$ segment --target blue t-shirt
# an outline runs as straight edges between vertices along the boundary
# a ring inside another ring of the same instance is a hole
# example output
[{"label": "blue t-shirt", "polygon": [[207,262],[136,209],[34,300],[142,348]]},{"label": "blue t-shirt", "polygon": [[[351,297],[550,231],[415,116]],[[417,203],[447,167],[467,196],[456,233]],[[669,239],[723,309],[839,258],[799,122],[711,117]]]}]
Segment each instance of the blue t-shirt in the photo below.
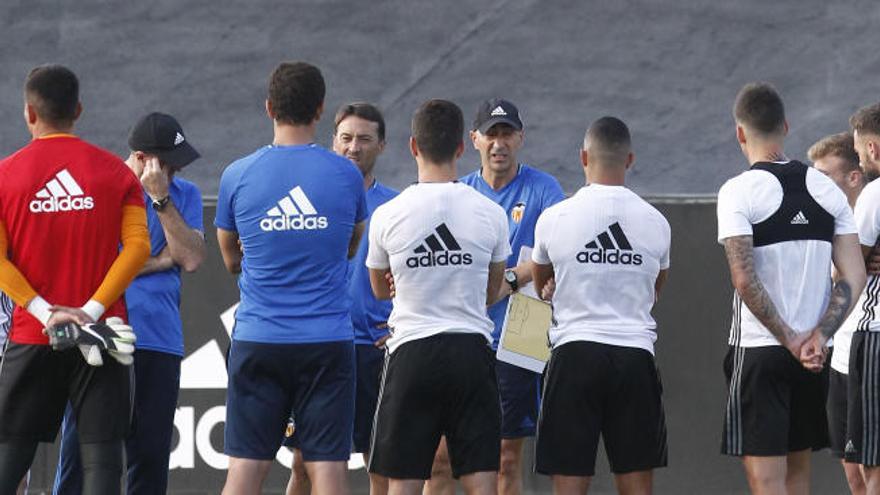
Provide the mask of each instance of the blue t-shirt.
[{"label": "blue t-shirt", "polygon": [[[369,231],[369,217],[366,222],[365,233],[362,238],[356,255],[351,261],[349,287],[349,294],[352,299],[351,318],[354,329],[356,344],[371,344],[388,333],[388,328],[378,329],[377,325],[386,323],[392,309],[391,301],[376,299],[371,288],[368,269],[365,264],[369,245],[367,232]],[[376,208],[398,195],[398,191],[394,190],[374,181],[373,185],[366,191],[366,202],[368,213],[371,217]]]},{"label": "blue t-shirt", "polygon": [[[497,192],[485,182],[479,169],[461,178],[462,182],[472,187],[502,207],[508,215],[509,237],[512,253],[507,262],[508,267],[516,267],[522,246],[534,247],[534,229],[539,216],[544,210],[565,198],[563,191],[559,183],[553,176],[521,163],[517,174],[513,180]],[[493,348],[497,348],[509,298],[505,298],[488,308],[488,314],[494,323],[493,338]]]},{"label": "blue t-shirt", "polygon": [[[184,347],[180,309],[180,293],[181,285],[180,268],[176,265],[170,269],[140,276],[134,279],[124,294],[130,323],[137,335],[136,348],[161,352],[183,356]],[[169,194],[174,205],[187,225],[192,229],[203,230],[203,208],[201,194],[196,184],[174,176],[169,187]],[[156,211],[148,207],[146,211],[151,244],[151,256],[157,256],[167,245],[166,237]],[[149,204],[151,200],[145,193],[145,201]]]},{"label": "blue t-shirt", "polygon": [[348,250],[354,226],[367,217],[362,175],[351,161],[314,144],[292,146],[266,146],[230,165],[223,173],[220,181],[215,226],[238,233],[244,253],[239,281],[241,303],[237,310],[233,339],[264,343],[311,343],[353,340],[347,284]]}]

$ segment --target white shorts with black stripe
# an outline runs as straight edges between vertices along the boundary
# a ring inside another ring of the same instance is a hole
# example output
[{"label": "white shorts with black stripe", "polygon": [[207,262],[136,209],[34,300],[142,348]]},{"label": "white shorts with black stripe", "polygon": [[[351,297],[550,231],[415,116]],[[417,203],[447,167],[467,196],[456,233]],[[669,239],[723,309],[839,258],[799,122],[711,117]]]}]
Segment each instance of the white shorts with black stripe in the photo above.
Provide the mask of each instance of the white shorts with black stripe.
[{"label": "white shorts with black stripe", "polygon": [[845,447],[845,459],[850,462],[854,462],[868,466],[880,466],[880,332],[856,331],[853,336],[850,353],[847,440]]}]

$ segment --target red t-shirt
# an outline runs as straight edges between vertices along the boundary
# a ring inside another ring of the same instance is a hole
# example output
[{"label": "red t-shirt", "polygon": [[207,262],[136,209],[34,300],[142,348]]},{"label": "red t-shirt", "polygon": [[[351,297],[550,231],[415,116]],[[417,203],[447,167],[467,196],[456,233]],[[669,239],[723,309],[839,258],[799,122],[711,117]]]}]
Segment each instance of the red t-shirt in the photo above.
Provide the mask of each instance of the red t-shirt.
[{"label": "red t-shirt", "polygon": [[[125,205],[144,206],[143,193],[138,179],[119,157],[73,136],[61,135],[36,140],[0,162],[0,219],[5,223],[9,244],[8,257],[37,292],[51,304],[80,307],[94,295],[118,254],[120,244],[122,209]],[[42,324],[22,307],[16,307],[10,333],[12,342],[24,344],[48,344],[48,338],[42,334]],[[105,316],[126,317],[124,301],[120,299],[107,308]]]}]

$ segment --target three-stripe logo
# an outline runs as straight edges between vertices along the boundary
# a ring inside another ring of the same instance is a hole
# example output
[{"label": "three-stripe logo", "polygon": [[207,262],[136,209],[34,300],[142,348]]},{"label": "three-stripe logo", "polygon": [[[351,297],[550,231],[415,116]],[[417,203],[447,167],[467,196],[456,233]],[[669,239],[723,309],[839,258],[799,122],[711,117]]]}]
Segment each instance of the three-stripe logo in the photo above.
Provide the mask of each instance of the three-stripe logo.
[{"label": "three-stripe logo", "polygon": [[408,257],[406,261],[408,267],[413,268],[458,265],[472,265],[472,254],[462,251],[462,248],[444,222],[435,228],[433,233],[427,236],[422,243],[413,250],[415,256]]},{"label": "three-stripe logo", "polygon": [[268,210],[265,217],[260,222],[261,229],[266,232],[277,231],[326,229],[329,224],[327,217],[319,215],[315,208],[300,186],[296,186],[292,189],[273,207]]},{"label": "three-stripe logo", "polygon": [[89,210],[94,208],[94,198],[86,195],[67,169],[63,169],[45,184],[35,195],[36,198],[29,203],[29,210],[34,213],[45,213]]},{"label": "three-stripe logo", "polygon": [[584,245],[585,250],[576,254],[577,261],[581,263],[639,265],[643,262],[642,255],[635,253],[632,246],[619,223],[615,222],[602,232],[593,240]]}]

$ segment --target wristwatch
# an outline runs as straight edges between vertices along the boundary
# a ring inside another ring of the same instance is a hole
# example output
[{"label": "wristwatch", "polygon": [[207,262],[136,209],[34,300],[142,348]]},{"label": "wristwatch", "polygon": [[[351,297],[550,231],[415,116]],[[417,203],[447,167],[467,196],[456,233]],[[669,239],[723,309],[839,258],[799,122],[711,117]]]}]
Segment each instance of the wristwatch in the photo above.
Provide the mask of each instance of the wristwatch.
[{"label": "wristwatch", "polygon": [[519,286],[516,274],[513,270],[509,269],[504,271],[504,279],[510,286],[512,292],[516,292]]},{"label": "wristwatch", "polygon": [[165,197],[158,200],[152,200],[152,207],[155,211],[160,212],[169,204],[170,200],[170,195],[166,195]]}]

